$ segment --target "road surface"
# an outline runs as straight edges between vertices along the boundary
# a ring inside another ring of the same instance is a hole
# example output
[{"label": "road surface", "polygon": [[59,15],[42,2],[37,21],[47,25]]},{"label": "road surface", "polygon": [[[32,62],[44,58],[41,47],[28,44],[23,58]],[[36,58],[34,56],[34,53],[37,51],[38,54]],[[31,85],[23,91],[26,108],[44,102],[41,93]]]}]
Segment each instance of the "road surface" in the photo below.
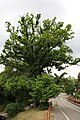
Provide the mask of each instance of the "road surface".
[{"label": "road surface", "polygon": [[[56,101],[53,101],[57,103],[57,105],[55,105],[54,110],[54,120],[80,120],[80,107],[77,106],[67,101],[67,100],[64,94],[59,96],[54,100]],[[54,103],[53,103],[53,104],[54,104]]]}]

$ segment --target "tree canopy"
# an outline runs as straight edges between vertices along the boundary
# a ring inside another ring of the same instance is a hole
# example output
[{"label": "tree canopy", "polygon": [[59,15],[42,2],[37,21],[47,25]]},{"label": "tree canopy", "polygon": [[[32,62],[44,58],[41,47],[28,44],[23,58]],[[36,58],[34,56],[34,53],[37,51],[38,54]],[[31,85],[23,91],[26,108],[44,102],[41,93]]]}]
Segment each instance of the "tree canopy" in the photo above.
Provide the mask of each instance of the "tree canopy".
[{"label": "tree canopy", "polygon": [[[60,71],[61,70],[66,68],[67,64],[76,64],[80,59],[75,59],[74,61],[71,55],[73,51],[72,50],[68,45],[67,47],[66,41],[67,41],[73,38],[74,33],[71,28],[71,25],[69,24],[65,26],[63,22],[56,22],[56,18],[55,16],[52,20],[48,19],[40,22],[41,14],[34,15],[32,14],[28,14],[28,13],[24,16],[20,17],[20,19],[18,22],[19,25],[16,27],[12,26],[10,22],[6,22],[7,26],[7,32],[9,32],[9,38],[5,43],[4,48],[0,56],[0,64],[6,65],[5,66],[5,70],[1,73],[0,74],[0,103],[3,104],[5,103],[6,108],[11,114],[15,112],[17,113],[18,111],[15,111],[16,106],[17,107],[21,108],[20,107],[22,103],[23,104],[28,106],[34,102],[42,108],[48,107],[47,106],[48,102],[48,98],[57,96],[60,92],[66,92],[72,94],[75,90],[75,81],[70,78],[64,78],[65,72],[59,76],[57,74],[53,74],[56,76],[52,76],[49,74],[44,73],[46,72],[45,68],[47,68],[48,73],[50,73],[51,67],[55,66],[56,69]],[[17,104],[15,103],[21,103],[21,104]],[[23,106],[22,108],[19,110],[22,110]]]},{"label": "tree canopy", "polygon": [[52,67],[54,66],[59,70],[64,69],[64,67],[62,67],[63,62],[64,64],[71,63],[73,59],[72,58],[71,54],[72,52],[71,48],[66,45],[65,42],[68,40],[73,38],[73,32],[71,29],[71,25],[69,24],[64,27],[64,23],[62,22],[56,22],[56,17],[55,17],[51,20],[49,19],[45,20],[42,22],[40,21],[41,15],[42,14],[38,14],[35,16],[32,14],[27,14],[24,16],[22,16],[18,22],[20,26],[16,27],[12,26],[10,22],[6,22],[7,26],[7,32],[11,33],[10,34],[10,36],[8,40],[6,40],[4,47],[3,52],[1,55],[0,63],[6,66],[7,67],[8,65],[11,69],[11,71],[9,72],[15,71],[17,72],[24,73],[28,76],[35,76],[45,73],[44,68]]}]

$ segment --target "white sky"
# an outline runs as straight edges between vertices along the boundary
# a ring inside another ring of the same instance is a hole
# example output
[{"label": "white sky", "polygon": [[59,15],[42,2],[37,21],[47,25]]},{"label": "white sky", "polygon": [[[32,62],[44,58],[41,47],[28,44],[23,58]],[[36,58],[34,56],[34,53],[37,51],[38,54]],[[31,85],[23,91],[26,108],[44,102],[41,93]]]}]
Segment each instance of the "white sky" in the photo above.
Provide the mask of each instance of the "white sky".
[{"label": "white sky", "polygon": [[70,66],[66,68],[66,69],[59,72],[60,71],[57,71],[53,66],[52,73],[53,75],[54,73],[54,72],[58,74],[59,76],[64,72],[69,73],[64,76],[67,77],[71,76],[77,79],[78,75],[78,74],[80,71],[80,66],[76,65],[72,65],[74,66]]},{"label": "white sky", "polygon": [[[18,20],[20,17],[22,15],[28,12],[31,13],[41,13],[42,15],[42,19],[50,18],[51,19],[55,17],[56,16],[58,21],[62,21],[66,24],[70,23],[72,26],[72,28],[75,33],[75,38],[69,42],[68,43],[73,50],[74,52],[74,57],[80,57],[80,0],[0,0],[0,29],[1,27],[0,32],[0,53],[3,48],[3,46],[5,42],[8,37],[8,35],[6,31],[5,23],[6,21],[10,21],[12,24],[16,25]],[[80,71],[80,67],[78,66],[74,66],[67,68],[68,70],[70,75],[74,77],[77,77],[78,72]],[[3,67],[1,65],[0,70],[1,71]]]}]

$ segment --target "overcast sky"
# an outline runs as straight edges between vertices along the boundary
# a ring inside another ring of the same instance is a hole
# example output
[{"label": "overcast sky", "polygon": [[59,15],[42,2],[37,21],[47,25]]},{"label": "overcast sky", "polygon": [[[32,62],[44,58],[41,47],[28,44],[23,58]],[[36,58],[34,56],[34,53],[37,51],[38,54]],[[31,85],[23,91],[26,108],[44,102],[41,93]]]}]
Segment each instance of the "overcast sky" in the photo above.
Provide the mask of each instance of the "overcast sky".
[{"label": "overcast sky", "polygon": [[[5,42],[8,37],[8,33],[6,31],[5,23],[6,21],[10,21],[13,25],[16,25],[18,20],[19,20],[20,16],[26,14],[27,12],[36,14],[37,13],[41,13],[42,15],[42,19],[46,19],[49,18],[51,19],[55,17],[55,16],[57,17],[57,21],[62,21],[66,24],[70,23],[72,26],[72,28],[75,33],[75,38],[68,43],[71,48],[72,48],[74,53],[73,52],[74,57],[80,57],[80,0],[0,0],[0,52],[2,51],[3,47],[3,46]],[[69,67],[67,70],[71,76],[76,77],[77,77],[78,72],[80,71],[80,67],[78,66],[71,66],[73,67]],[[2,70],[3,66],[2,67],[1,65],[0,70]]]}]

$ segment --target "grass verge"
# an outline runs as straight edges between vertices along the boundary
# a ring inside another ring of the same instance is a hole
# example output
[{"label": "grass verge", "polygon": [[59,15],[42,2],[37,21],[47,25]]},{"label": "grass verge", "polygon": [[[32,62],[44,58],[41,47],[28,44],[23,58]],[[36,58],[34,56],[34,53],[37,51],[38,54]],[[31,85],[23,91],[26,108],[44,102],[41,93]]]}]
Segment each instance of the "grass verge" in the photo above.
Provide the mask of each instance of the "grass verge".
[{"label": "grass verge", "polygon": [[16,116],[9,120],[44,120],[45,114],[47,111],[48,110],[40,110],[36,108],[34,108],[29,110],[28,110],[20,113],[16,115]]}]

